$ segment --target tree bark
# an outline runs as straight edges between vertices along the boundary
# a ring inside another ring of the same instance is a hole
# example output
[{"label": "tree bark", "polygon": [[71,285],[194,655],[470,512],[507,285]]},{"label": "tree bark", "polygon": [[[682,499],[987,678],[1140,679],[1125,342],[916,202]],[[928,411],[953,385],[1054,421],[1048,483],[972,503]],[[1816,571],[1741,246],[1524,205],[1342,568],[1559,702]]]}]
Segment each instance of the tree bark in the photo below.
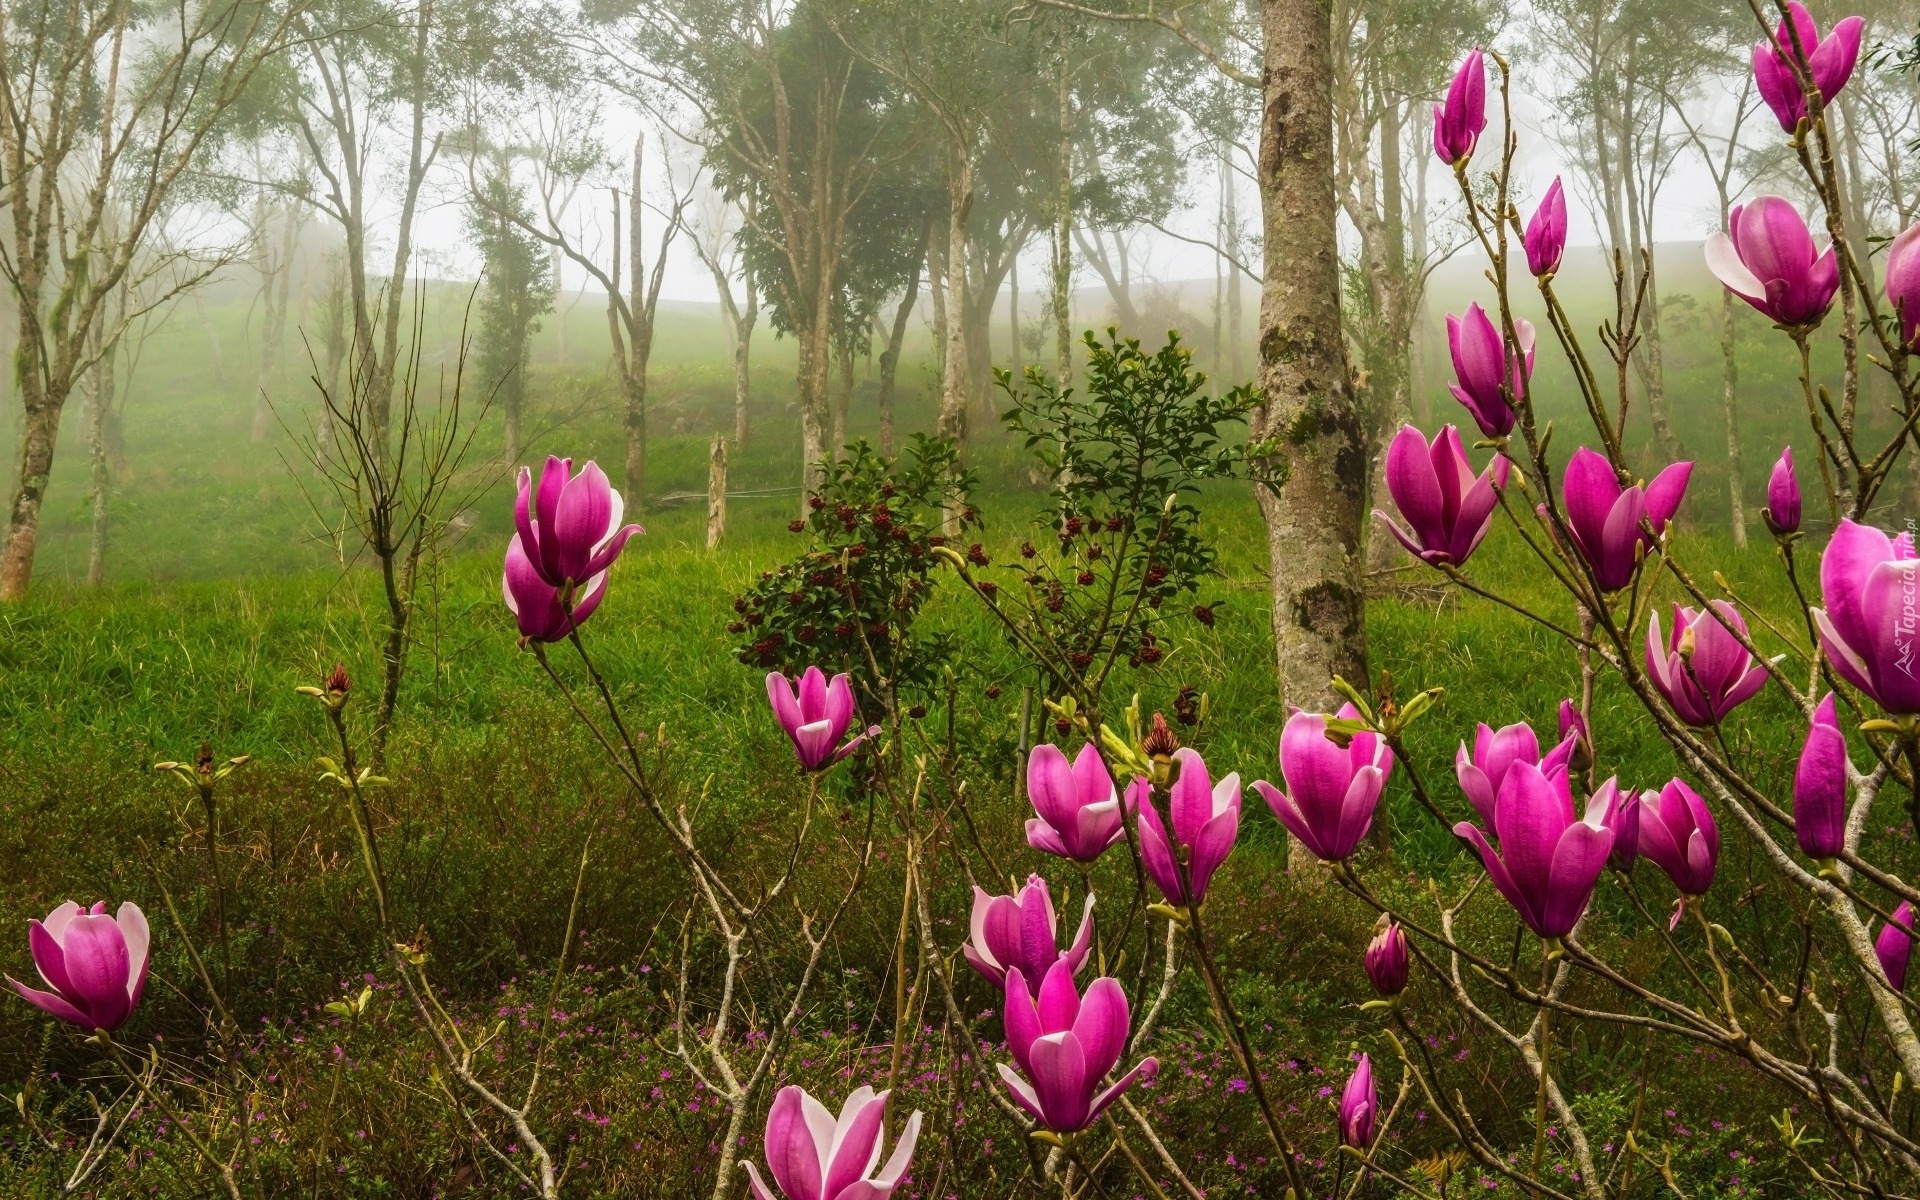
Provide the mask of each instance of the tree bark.
[{"label": "tree bark", "polygon": [[880,428],[879,435],[880,450],[884,457],[894,454],[895,437],[894,394],[898,366],[909,320],[919,298],[920,278],[920,263],[916,261],[915,268],[893,316],[887,344],[881,355],[878,400]]},{"label": "tree bark", "polygon": [[967,286],[967,221],[973,201],[973,166],[971,146],[957,145],[950,150],[949,210],[944,281],[946,291],[942,391],[937,420],[937,433],[964,442],[967,434],[967,418],[970,398],[969,359],[966,334]]},{"label": "tree bark", "polygon": [[[1259,341],[1261,404],[1254,416],[1252,437],[1267,448],[1261,460],[1266,482],[1255,486],[1267,528],[1278,685],[1283,703],[1328,710],[1335,700],[1329,681],[1336,674],[1365,687],[1367,663],[1360,543],[1368,457],[1364,426],[1351,385],[1342,336],[1332,137],[1331,11],[1327,0],[1263,0],[1262,117],[1258,167],[1265,251]],[[1300,862],[1303,851],[1295,846],[1289,861]]]},{"label": "tree bark", "polygon": [[750,278],[746,282],[746,303],[733,319],[734,335],[732,349],[732,357],[734,380],[734,420],[733,443],[736,448],[744,448],[747,443],[749,422],[748,418],[750,398],[750,341],[758,315],[757,292]]},{"label": "tree bark", "polygon": [[[629,330],[628,351],[632,360],[624,369],[626,455],[625,470],[627,496],[644,507],[647,494],[646,466],[647,432],[646,410],[647,366],[650,337],[643,338]],[[640,321],[646,299],[642,234],[642,203],[644,132],[636,135],[632,156],[627,222],[629,289],[628,311],[635,322]]]},{"label": "tree bark", "polygon": [[91,522],[87,579],[90,587],[100,587],[103,583],[109,521],[109,502],[111,479],[106,443],[107,419],[113,405],[117,387],[113,362],[114,349],[103,350],[89,373],[86,411],[87,446],[89,458],[89,497],[91,509]]},{"label": "tree bark", "polygon": [[1723,408],[1726,427],[1731,525],[1735,546],[1745,548],[1749,542],[1744,505],[1741,445],[1737,431],[1735,328],[1732,294],[1722,289],[1720,344],[1722,363]]}]

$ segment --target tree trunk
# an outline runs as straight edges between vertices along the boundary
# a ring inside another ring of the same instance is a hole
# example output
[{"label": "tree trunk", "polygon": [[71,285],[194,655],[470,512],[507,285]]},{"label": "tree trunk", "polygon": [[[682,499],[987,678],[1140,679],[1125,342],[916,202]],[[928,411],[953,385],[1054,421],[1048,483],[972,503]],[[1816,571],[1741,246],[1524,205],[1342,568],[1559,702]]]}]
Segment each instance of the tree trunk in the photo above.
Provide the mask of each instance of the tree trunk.
[{"label": "tree trunk", "polygon": [[1071,323],[1071,291],[1073,263],[1071,194],[1072,190],[1072,109],[1065,49],[1063,44],[1059,66],[1057,103],[1059,119],[1055,167],[1057,175],[1052,217],[1050,274],[1051,304],[1055,337],[1055,377],[1062,385],[1072,376],[1073,342]]},{"label": "tree trunk", "polygon": [[262,292],[264,307],[254,415],[250,440],[255,444],[265,443],[270,435],[273,417],[270,397],[284,336],[292,276],[292,258],[297,242],[299,226],[292,211],[284,213],[285,223],[281,252],[274,270],[264,273]]},{"label": "tree trunk", "polygon": [[973,199],[973,167],[971,146],[953,147],[949,184],[949,212],[944,280],[947,293],[945,301],[945,344],[940,405],[937,420],[937,432],[942,436],[965,442],[970,394],[967,336],[967,222]]},{"label": "tree trunk", "polygon": [[735,321],[735,336],[732,349],[734,384],[734,422],[733,443],[736,448],[744,448],[747,443],[750,393],[750,342],[758,314],[757,292],[748,278],[745,308],[740,311]]},{"label": "tree trunk", "polygon": [[[1368,463],[1365,429],[1352,392],[1342,335],[1335,192],[1333,187],[1331,17],[1328,0],[1262,0],[1264,61],[1259,173],[1265,253],[1259,346],[1263,402],[1255,414],[1253,439],[1273,439],[1274,453],[1263,465],[1272,485],[1255,485],[1267,527],[1278,684],[1283,702],[1311,709],[1333,707],[1330,679],[1336,674],[1363,688],[1367,681],[1366,631],[1360,555],[1361,515]],[[1289,854],[1292,864],[1311,857],[1296,845]]]},{"label": "tree trunk", "polygon": [[28,592],[37,540],[38,523],[49,480],[59,428],[61,404],[54,400],[34,375],[24,373],[22,396],[24,426],[18,478],[12,503],[4,556],[0,558],[0,600],[13,601],[24,599]]},{"label": "tree trunk", "polygon": [[706,546],[709,551],[714,550],[725,537],[727,518],[727,444],[724,435],[714,434],[710,444],[708,508],[706,532]]},{"label": "tree trunk", "polygon": [[1736,547],[1747,547],[1748,537],[1743,496],[1743,477],[1740,440],[1737,433],[1735,327],[1732,294],[1722,290],[1720,342],[1722,370],[1723,410],[1726,424],[1731,526]]},{"label": "tree trunk", "polygon": [[89,497],[91,508],[91,522],[87,579],[90,587],[100,587],[104,581],[104,568],[109,522],[109,497],[111,477],[106,446],[107,419],[113,405],[117,387],[113,362],[113,349],[102,352],[89,374],[86,415],[87,443],[89,458]]},{"label": "tree trunk", "polygon": [[1024,374],[1019,311],[1019,281],[1016,254],[1009,268],[1009,319],[1010,341],[1009,361],[1011,373],[1016,380]]},{"label": "tree trunk", "polygon": [[920,264],[916,262],[913,273],[894,313],[887,343],[880,360],[878,403],[880,424],[879,441],[882,455],[890,456],[894,453],[895,439],[894,396],[897,371],[909,320],[919,298]]},{"label": "tree trunk", "polygon": [[803,517],[809,514],[809,499],[819,492],[824,480],[824,465],[827,451],[829,345],[824,313],[812,329],[797,330],[797,380],[801,418],[801,450],[803,458],[803,487],[800,510]]},{"label": "tree trunk", "polygon": [[832,452],[835,458],[840,456],[849,439],[849,414],[851,397],[855,386],[854,355],[850,343],[843,342],[835,346],[835,356],[838,368],[838,381],[834,407]]}]

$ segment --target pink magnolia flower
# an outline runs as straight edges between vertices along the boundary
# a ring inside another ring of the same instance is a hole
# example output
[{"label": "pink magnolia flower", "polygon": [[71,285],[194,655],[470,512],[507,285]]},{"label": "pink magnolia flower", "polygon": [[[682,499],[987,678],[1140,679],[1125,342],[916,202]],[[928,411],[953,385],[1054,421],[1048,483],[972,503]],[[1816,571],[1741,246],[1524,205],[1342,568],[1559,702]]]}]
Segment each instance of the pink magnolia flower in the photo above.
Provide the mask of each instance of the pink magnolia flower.
[{"label": "pink magnolia flower", "polygon": [[1774,195],[1762,195],[1731,211],[1728,232],[1711,234],[1704,245],[1705,260],[1712,274],[1730,291],[1778,325],[1790,329],[1806,329],[1820,324],[1839,287],[1839,271],[1832,246],[1817,254],[1809,226],[1791,202]]},{"label": "pink magnolia flower", "polygon": [[620,525],[624,502],[595,462],[589,461],[577,476],[571,476],[571,460],[550,456],[543,468],[536,495],[527,467],[518,472],[515,512],[516,533],[508,547],[503,564],[502,593],[506,606],[515,616],[523,638],[543,642],[561,641],[591,615],[605,595],[608,570],[633,535],[645,532],[636,524]]},{"label": "pink magnolia flower", "polygon": [[1674,778],[1656,797],[1650,792],[1642,795],[1639,852],[1667,874],[1685,897],[1703,896],[1712,884],[1720,843],[1716,824],[1704,800],[1684,782]]},{"label": "pink magnolia flower", "polygon": [[1467,840],[1478,853],[1494,885],[1532,931],[1545,941],[1563,938],[1579,924],[1613,845],[1613,833],[1602,824],[1608,798],[1600,792],[1589,802],[1584,817],[1576,817],[1568,779],[1563,771],[1550,777],[1535,765],[1516,761],[1508,771],[1499,789],[1493,826],[1501,847],[1497,854],[1480,828],[1463,821],[1454,827],[1455,834]]},{"label": "pink magnolia flower", "polygon": [[1515,413],[1502,389],[1504,384],[1517,399],[1533,369],[1535,354],[1535,332],[1531,323],[1521,318],[1513,321],[1518,351],[1509,351],[1498,327],[1477,303],[1470,303],[1463,316],[1447,315],[1449,346],[1457,381],[1449,386],[1453,395],[1470,413],[1485,437],[1505,437],[1514,427]]},{"label": "pink magnolia flower", "polygon": [[[884,1168],[878,1171],[885,1138],[884,1120],[888,1094],[863,1085],[848,1096],[837,1119],[827,1108],[795,1084],[780,1090],[768,1112],[764,1143],[769,1173],[785,1200],[887,1200],[906,1173],[917,1143],[923,1114],[913,1111]],[[753,1163],[747,1160],[745,1167],[754,1200],[775,1200]]]},{"label": "pink magnolia flower", "polygon": [[818,667],[809,666],[796,685],[781,672],[771,672],[766,679],[768,697],[777,719],[791,740],[803,769],[812,772],[834,764],[853,752],[868,737],[879,735],[878,725],[842,743],[853,719],[854,701],[848,676],[837,673],[830,682]]},{"label": "pink magnolia flower", "polygon": [[1056,917],[1047,882],[1035,873],[1017,895],[992,896],[975,885],[970,940],[962,948],[967,961],[982,975],[1003,989],[1008,970],[1015,967],[1036,987],[1056,960],[1066,959],[1076,974],[1087,961],[1092,935],[1091,915],[1096,901],[1091,891],[1086,897],[1081,921],[1071,946],[1063,950],[1058,946]]},{"label": "pink magnolia flower", "polygon": [[1151,798],[1149,781],[1136,778],[1127,792],[1129,809],[1137,814],[1137,828],[1144,867],[1170,905],[1183,906],[1203,904],[1210,877],[1231,853],[1237,836],[1241,804],[1241,785],[1238,773],[1231,773],[1214,785],[1199,752],[1185,746],[1173,753],[1179,772],[1170,789],[1169,804],[1175,843],[1187,851],[1187,877],[1191,884],[1190,896],[1182,887],[1172,847]]},{"label": "pink magnolia flower", "polygon": [[44,920],[29,921],[28,942],[38,972],[51,991],[36,990],[6,976],[7,983],[26,1001],[52,1016],[88,1030],[114,1030],[126,1021],[140,1000],[147,977],[150,954],[150,931],[142,910],[131,901],[123,903],[114,916],[106,916],[106,903],[100,901],[87,910],[70,900],[55,908]]},{"label": "pink magnolia flower", "polygon": [[1477,46],[1457,70],[1450,84],[1444,103],[1433,105],[1433,148],[1441,162],[1450,165],[1459,164],[1470,158],[1487,123],[1485,112],[1486,79],[1482,52]]},{"label": "pink magnolia flower", "polygon": [[1799,531],[1802,513],[1802,497],[1795,472],[1791,449],[1789,445],[1783,449],[1770,474],[1767,491],[1768,503],[1762,510],[1763,519],[1771,532],[1779,537]]},{"label": "pink magnolia flower", "polygon": [[1363,965],[1370,983],[1379,994],[1388,998],[1400,995],[1407,987],[1410,963],[1409,948],[1404,930],[1395,922],[1390,922],[1369,942],[1364,955]]},{"label": "pink magnolia flower", "polygon": [[1574,739],[1573,750],[1568,759],[1569,769],[1574,772],[1583,772],[1590,768],[1594,761],[1594,753],[1591,733],[1586,718],[1570,698],[1563,698],[1559,706],[1557,717],[1559,735],[1563,741],[1570,737]]},{"label": "pink magnolia flower", "polygon": [[1557,175],[1524,231],[1523,244],[1530,272],[1537,277],[1550,276],[1557,272],[1563,256],[1568,230],[1568,219],[1561,179]]},{"label": "pink magnolia flower", "polygon": [[1909,348],[1920,348],[1920,224],[1914,224],[1896,236],[1887,250],[1885,293],[1900,321],[1901,341]]},{"label": "pink magnolia flower", "polygon": [[1791,0],[1788,6],[1794,29],[1792,35],[1783,21],[1772,38],[1755,45],[1751,56],[1757,89],[1786,132],[1792,133],[1806,113],[1806,96],[1792,69],[1795,60],[1805,64],[1824,105],[1831,103],[1848,81],[1856,63],[1865,22],[1861,16],[1846,17],[1823,39],[1816,22],[1800,0]]},{"label": "pink magnolia flower", "polygon": [[1638,484],[1623,488],[1606,457],[1586,447],[1579,447],[1570,458],[1562,479],[1567,522],[1577,550],[1591,567],[1602,591],[1613,592],[1630,584],[1637,564],[1636,547],[1654,548],[1640,526],[1644,518],[1657,534],[1671,521],[1683,499],[1693,465],[1690,461],[1671,464],[1643,487]]},{"label": "pink magnolia flower", "polygon": [[1158,1070],[1157,1058],[1148,1057],[1104,1090],[1100,1085],[1122,1058],[1130,1028],[1128,1002],[1117,980],[1105,976],[1091,981],[1083,999],[1074,981],[1073,970],[1064,959],[1051,966],[1037,989],[1032,991],[1017,966],[1007,971],[1004,1020],[1008,1049],[1019,1071],[999,1063],[999,1072],[1017,1104],[1044,1127],[1056,1133],[1075,1133],[1088,1127],[1115,1100],[1143,1076],[1152,1077]]},{"label": "pink magnolia flower", "polygon": [[1112,779],[1096,748],[1090,743],[1083,746],[1070,767],[1059,747],[1041,743],[1030,752],[1027,767],[1027,795],[1038,816],[1026,822],[1027,841],[1032,848],[1082,863],[1091,863],[1126,835],[1118,795]]},{"label": "pink magnolia flower", "polygon": [[1465,742],[1459,744],[1456,754],[1456,775],[1460,788],[1488,828],[1494,827],[1497,797],[1511,768],[1520,762],[1536,766],[1550,777],[1566,775],[1572,755],[1578,744],[1575,736],[1564,733],[1560,743],[1542,757],[1537,736],[1528,724],[1519,722],[1495,730],[1482,722],[1477,724],[1474,747],[1470,757]]},{"label": "pink magnolia flower", "polygon": [[[1343,748],[1328,736],[1326,714],[1296,711],[1284,726],[1279,745],[1279,763],[1287,791],[1283,792],[1264,780],[1252,784],[1282,825],[1317,858],[1331,863],[1349,857],[1365,837],[1395,760],[1382,738],[1370,731],[1356,732]],[[1354,719],[1358,712],[1349,704],[1339,709],[1339,718]]]},{"label": "pink magnolia flower", "polygon": [[549,456],[535,491],[528,467],[518,472],[515,517],[517,535],[537,576],[554,589],[581,588],[610,567],[631,537],[644,532],[638,524],[621,524],[624,502],[597,464],[590,459],[576,476],[571,473],[571,460]]},{"label": "pink magnolia flower", "polygon": [[1498,497],[1496,488],[1505,488],[1511,464],[1504,455],[1495,454],[1485,470],[1476,479],[1456,428],[1447,424],[1430,443],[1411,424],[1403,426],[1388,447],[1385,472],[1387,489],[1408,527],[1404,528],[1378,509],[1373,513],[1408,551],[1431,565],[1463,565],[1487,534]]},{"label": "pink magnolia flower", "polygon": [[1911,534],[1904,532],[1892,537],[1879,530],[1843,518],[1822,556],[1820,572],[1825,609],[1811,609],[1825,656],[1839,675],[1893,714],[1920,714],[1920,678],[1916,678],[1915,659],[1920,650],[1920,621],[1916,621],[1916,595],[1920,595],[1920,562],[1916,562]]},{"label": "pink magnolia flower", "polygon": [[1744,635],[1747,627],[1732,604],[1724,600],[1713,600],[1713,613],[1673,604],[1673,626],[1670,638],[1663,639],[1658,612],[1650,616],[1644,662],[1651,682],[1686,724],[1704,728],[1719,723],[1736,707],[1759,692],[1767,680],[1767,671],[1726,627],[1730,625]]},{"label": "pink magnolia flower", "polygon": [[1828,692],[1815,709],[1796,769],[1792,797],[1796,839],[1803,852],[1813,859],[1830,863],[1844,850],[1848,762],[1845,739],[1839,727],[1834,696]]},{"label": "pink magnolia flower", "polygon": [[1914,929],[1914,910],[1910,903],[1904,901],[1892,912],[1893,922],[1884,925],[1875,942],[1875,953],[1889,985],[1894,992],[1903,992],[1909,965],[1912,941],[1910,931]]},{"label": "pink magnolia flower", "polygon": [[1641,814],[1641,798],[1634,790],[1618,786],[1617,779],[1611,777],[1593,794],[1596,800],[1604,799],[1601,814],[1601,824],[1614,833],[1614,841],[1608,856],[1608,867],[1624,875],[1630,875],[1638,854]]},{"label": "pink magnolia flower", "polygon": [[1379,1102],[1369,1056],[1363,1053],[1354,1072],[1344,1087],[1339,1108],[1338,1121],[1342,1140],[1347,1146],[1363,1151],[1371,1145]]}]

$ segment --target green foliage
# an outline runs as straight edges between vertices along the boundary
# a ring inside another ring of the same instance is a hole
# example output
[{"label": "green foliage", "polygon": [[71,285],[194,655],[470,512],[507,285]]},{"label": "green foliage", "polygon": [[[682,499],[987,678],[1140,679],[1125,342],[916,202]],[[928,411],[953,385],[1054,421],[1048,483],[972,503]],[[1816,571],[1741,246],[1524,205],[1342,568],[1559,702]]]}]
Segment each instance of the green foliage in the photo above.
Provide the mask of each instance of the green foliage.
[{"label": "green foliage", "polygon": [[[1191,353],[1174,334],[1152,354],[1110,330],[1105,343],[1087,333],[1086,389],[1079,394],[1032,367],[1019,388],[1004,371],[999,380],[1014,402],[1002,418],[1041,463],[1052,485],[1053,509],[1040,518],[1045,548],[1024,542],[1017,570],[1024,588],[1024,640],[1059,684],[1095,694],[1115,659],[1124,655],[1132,666],[1153,665],[1164,657],[1157,626],[1168,616],[1167,601],[1194,595],[1216,568],[1217,552],[1203,529],[1197,498],[1202,481],[1234,477],[1244,459],[1243,445],[1229,436],[1258,401],[1245,385],[1213,398],[1203,393],[1208,377],[1192,368]],[[1204,626],[1213,625],[1216,604],[1200,604],[1190,611]],[[981,584],[990,599],[998,589]]]},{"label": "green foliage", "polygon": [[524,186],[513,180],[503,156],[482,180],[468,219],[468,232],[483,260],[483,276],[475,358],[483,393],[496,393],[516,426],[527,385],[525,378],[530,343],[540,316],[552,310],[553,276],[551,259],[543,243],[525,230],[535,222]]},{"label": "green foliage", "polygon": [[789,525],[792,532],[809,534],[809,546],[798,558],[766,573],[732,605],[738,616],[727,632],[751,638],[734,651],[742,664],[797,674],[810,665],[848,673],[866,707],[877,712],[895,692],[924,696],[938,680],[955,651],[949,635],[922,635],[914,625],[932,590],[933,550],[948,541],[939,531],[947,514],[956,513],[961,531],[976,527],[979,521],[968,501],[973,475],[958,465],[958,449],[951,440],[915,435],[904,459],[884,459],[863,440],[850,445],[845,456],[827,463],[822,490],[809,498],[810,516]]}]

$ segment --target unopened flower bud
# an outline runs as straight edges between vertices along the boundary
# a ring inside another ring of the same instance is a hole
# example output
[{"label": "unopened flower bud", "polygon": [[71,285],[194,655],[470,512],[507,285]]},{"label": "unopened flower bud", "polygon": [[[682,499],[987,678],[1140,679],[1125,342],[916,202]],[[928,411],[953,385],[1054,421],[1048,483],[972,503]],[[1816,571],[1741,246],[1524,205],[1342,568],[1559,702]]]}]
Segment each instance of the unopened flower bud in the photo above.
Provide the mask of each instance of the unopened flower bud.
[{"label": "unopened flower bud", "polygon": [[1180,747],[1180,741],[1169,727],[1163,715],[1158,712],[1154,712],[1149,730],[1142,741],[1142,749],[1149,757],[1157,759],[1169,759]]}]

